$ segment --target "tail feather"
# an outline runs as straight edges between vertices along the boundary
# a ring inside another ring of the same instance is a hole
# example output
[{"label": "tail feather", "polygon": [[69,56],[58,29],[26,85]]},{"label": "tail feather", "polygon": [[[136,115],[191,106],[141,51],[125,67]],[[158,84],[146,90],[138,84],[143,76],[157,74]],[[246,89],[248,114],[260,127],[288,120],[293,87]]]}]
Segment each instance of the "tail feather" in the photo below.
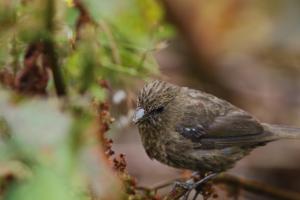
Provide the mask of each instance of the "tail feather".
[{"label": "tail feather", "polygon": [[280,125],[276,125],[264,123],[262,123],[263,127],[264,127],[265,131],[271,133],[270,140],[272,137],[272,140],[285,139],[300,139],[300,128],[284,126]]}]

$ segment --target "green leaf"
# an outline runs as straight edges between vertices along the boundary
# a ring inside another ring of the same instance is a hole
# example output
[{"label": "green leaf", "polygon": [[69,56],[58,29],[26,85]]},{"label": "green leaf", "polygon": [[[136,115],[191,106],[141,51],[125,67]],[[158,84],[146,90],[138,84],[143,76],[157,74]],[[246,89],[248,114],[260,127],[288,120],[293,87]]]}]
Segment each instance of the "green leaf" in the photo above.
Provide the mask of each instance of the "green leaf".
[{"label": "green leaf", "polygon": [[65,176],[56,172],[52,169],[43,166],[39,166],[34,169],[33,176],[29,180],[20,182],[15,184],[15,186],[10,189],[5,196],[4,200],[42,200],[40,199],[47,200],[82,200],[89,199],[85,195],[74,188],[72,188],[71,184]]}]

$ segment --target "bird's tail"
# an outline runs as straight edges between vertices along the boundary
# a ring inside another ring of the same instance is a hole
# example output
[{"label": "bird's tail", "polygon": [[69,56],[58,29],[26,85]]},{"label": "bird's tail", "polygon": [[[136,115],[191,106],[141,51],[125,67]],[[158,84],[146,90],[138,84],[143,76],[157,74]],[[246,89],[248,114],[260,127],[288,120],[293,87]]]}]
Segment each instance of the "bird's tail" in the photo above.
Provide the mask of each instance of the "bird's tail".
[{"label": "bird's tail", "polygon": [[268,124],[266,123],[262,123],[263,126],[265,130],[265,132],[267,132],[271,133],[270,139],[272,140],[285,139],[300,139],[300,128],[291,127],[279,125]]}]

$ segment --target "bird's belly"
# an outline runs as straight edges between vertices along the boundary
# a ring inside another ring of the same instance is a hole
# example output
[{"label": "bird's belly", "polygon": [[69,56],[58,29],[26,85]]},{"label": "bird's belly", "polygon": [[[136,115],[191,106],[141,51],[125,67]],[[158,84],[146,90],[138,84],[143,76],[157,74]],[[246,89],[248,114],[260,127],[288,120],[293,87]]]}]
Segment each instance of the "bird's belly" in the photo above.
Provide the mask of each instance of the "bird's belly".
[{"label": "bird's belly", "polygon": [[245,152],[237,151],[230,153],[232,154],[227,154],[228,151],[223,149],[213,150],[199,150],[191,149],[184,151],[177,151],[171,148],[171,149],[166,151],[166,160],[164,163],[177,168],[189,169],[190,170],[204,172],[221,172],[233,167],[236,162],[245,156]]},{"label": "bird's belly", "polygon": [[143,134],[142,141],[146,151],[149,157],[169,166],[177,168],[185,169],[189,169],[194,171],[209,172],[219,172],[224,171],[230,168],[240,159],[245,156],[245,152],[241,149],[237,148],[213,149],[200,149],[193,144],[195,143],[181,142],[184,141],[176,138],[166,137],[162,137],[163,134],[159,134],[156,132],[158,134]]}]

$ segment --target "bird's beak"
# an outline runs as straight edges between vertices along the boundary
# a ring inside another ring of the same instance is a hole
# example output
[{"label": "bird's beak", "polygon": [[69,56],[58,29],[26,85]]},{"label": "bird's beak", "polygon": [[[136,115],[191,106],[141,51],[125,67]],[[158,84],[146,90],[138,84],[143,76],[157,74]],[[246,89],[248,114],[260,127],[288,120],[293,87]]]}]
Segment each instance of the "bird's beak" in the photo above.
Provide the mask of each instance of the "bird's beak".
[{"label": "bird's beak", "polygon": [[137,123],[143,118],[145,114],[145,110],[142,108],[138,107],[135,111],[132,121],[136,124]]}]

